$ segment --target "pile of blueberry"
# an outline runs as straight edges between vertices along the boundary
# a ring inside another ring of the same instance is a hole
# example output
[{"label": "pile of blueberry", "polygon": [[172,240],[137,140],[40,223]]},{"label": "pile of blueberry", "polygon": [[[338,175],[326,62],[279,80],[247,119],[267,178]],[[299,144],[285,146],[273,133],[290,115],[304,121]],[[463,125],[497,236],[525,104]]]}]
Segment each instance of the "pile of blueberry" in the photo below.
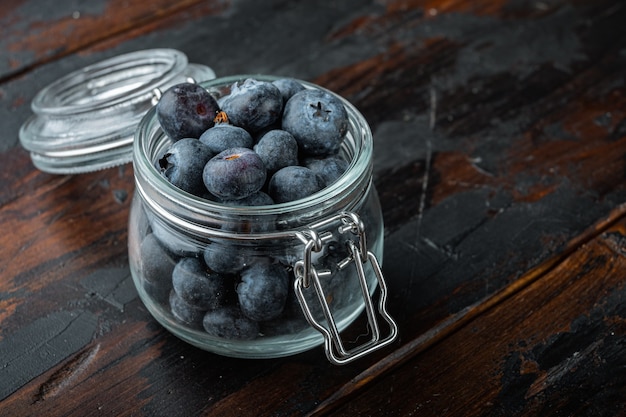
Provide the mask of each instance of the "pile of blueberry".
[{"label": "pile of blueberry", "polygon": [[[192,83],[184,83],[171,87],[163,93],[156,107],[156,116],[164,133],[171,139],[171,145],[155,164],[162,175],[175,186],[191,194],[227,205],[251,206],[268,205],[298,200],[316,193],[337,180],[347,168],[348,162],[338,154],[348,128],[347,112],[340,100],[326,91],[307,88],[293,79],[280,79],[272,82],[247,79],[231,86],[229,94],[216,98],[203,87]],[[141,247],[144,287],[154,299],[167,306],[177,320],[193,328],[202,329],[212,336],[237,340],[251,340],[262,334],[280,333],[288,322],[303,325],[302,314],[291,290],[293,282],[292,266],[279,256],[254,256],[232,243],[215,241],[209,244],[198,253],[178,249],[174,240],[153,224],[151,232],[144,237]],[[329,301],[340,296],[340,272],[328,279]],[[330,244],[326,256],[336,262],[347,254]]]},{"label": "pile of blueberry", "polygon": [[347,169],[347,162],[337,155],[348,128],[347,112],[339,99],[324,90],[306,89],[302,84],[292,79],[282,79],[272,82],[249,79],[231,86],[230,94],[216,99],[206,90],[197,84],[187,83],[177,85],[164,92],[156,108],[157,118],[163,130],[174,143],[158,161],[158,168],[171,183],[192,194],[229,205],[265,205],[298,200],[317,192],[336,180]]}]

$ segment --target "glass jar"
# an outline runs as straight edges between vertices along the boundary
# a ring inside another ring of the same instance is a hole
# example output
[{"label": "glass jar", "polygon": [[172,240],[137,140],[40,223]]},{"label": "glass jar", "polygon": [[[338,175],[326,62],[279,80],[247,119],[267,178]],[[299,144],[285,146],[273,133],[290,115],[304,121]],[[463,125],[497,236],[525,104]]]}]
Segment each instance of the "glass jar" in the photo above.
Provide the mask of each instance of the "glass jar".
[{"label": "glass jar", "polygon": [[[133,158],[136,186],[129,219],[129,258],[132,275],[140,297],[152,315],[174,335],[195,346],[221,355],[246,358],[268,358],[293,355],[324,343],[329,361],[338,364],[345,363],[388,344],[395,339],[397,328],[385,309],[386,290],[379,264],[383,255],[383,222],[378,197],[372,181],[372,134],[367,122],[353,105],[339,96],[349,115],[349,129],[339,154],[349,162],[349,167],[339,179],[318,193],[293,202],[251,207],[227,206],[184,192],[167,181],[154,166],[172,141],[162,132],[153,107],[141,121],[135,135]],[[241,307],[242,288],[251,274],[265,274],[267,279],[288,280],[288,291],[279,314],[268,318],[255,316]],[[220,302],[190,304],[182,301],[177,292],[185,290],[172,278],[184,263],[200,267],[220,294]],[[342,344],[340,333],[366,309],[372,340],[350,350]],[[272,82],[276,77],[255,75],[220,78],[199,83],[217,98],[229,93],[231,84],[246,78]],[[390,335],[382,337],[378,322],[382,316]],[[372,297],[376,287],[380,288],[378,308],[374,308]],[[302,81],[306,88],[317,89],[322,87]]]},{"label": "glass jar", "polygon": [[178,50],[163,48],[136,51],[112,57],[72,72],[55,81],[39,91],[32,101],[31,106],[34,114],[21,126],[19,136],[22,146],[29,151],[34,165],[42,171],[57,174],[77,174],[106,168],[130,162],[132,158],[133,137],[139,121],[154,104],[154,89],[163,89],[188,79],[205,80],[216,78],[212,68],[199,64],[189,63],[186,55]]}]

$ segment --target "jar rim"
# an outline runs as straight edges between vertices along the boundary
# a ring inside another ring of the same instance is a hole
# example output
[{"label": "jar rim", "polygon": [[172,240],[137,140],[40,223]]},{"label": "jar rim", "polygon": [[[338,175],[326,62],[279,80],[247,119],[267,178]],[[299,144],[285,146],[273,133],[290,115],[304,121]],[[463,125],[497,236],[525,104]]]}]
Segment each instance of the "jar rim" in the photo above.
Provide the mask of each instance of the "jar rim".
[{"label": "jar rim", "polygon": [[[142,183],[147,182],[148,187],[159,190],[159,194],[163,199],[184,207],[186,211],[201,216],[207,213],[225,213],[231,216],[248,216],[261,217],[281,215],[305,210],[315,206],[335,205],[329,202],[329,196],[348,198],[356,192],[365,193],[371,181],[372,167],[373,139],[371,130],[364,117],[354,105],[339,95],[325,88],[307,81],[295,79],[306,87],[325,91],[340,99],[348,114],[349,124],[349,133],[344,140],[342,147],[353,153],[350,159],[348,167],[340,178],[322,190],[299,200],[260,206],[231,206],[212,201],[187,193],[169,182],[164,176],[160,174],[149,156],[154,151],[151,147],[150,141],[157,130],[164,137],[156,118],[155,108],[151,109],[143,118],[135,135],[134,165],[137,188],[140,192],[146,192]],[[229,86],[236,82],[251,78],[263,81],[273,81],[284,77],[270,75],[250,74],[243,74],[218,78],[198,83],[211,92],[213,88]]]}]

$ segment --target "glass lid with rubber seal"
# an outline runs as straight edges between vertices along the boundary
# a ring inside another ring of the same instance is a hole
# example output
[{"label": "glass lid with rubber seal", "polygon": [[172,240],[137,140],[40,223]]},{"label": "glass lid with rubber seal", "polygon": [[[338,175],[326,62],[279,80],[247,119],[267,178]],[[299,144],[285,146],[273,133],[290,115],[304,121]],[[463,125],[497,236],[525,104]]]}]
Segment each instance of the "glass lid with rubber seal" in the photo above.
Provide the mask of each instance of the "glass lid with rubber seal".
[{"label": "glass lid with rubber seal", "polygon": [[132,144],[135,131],[140,120],[155,103],[155,91],[164,90],[173,85],[190,80],[203,81],[215,79],[215,72],[207,66],[189,63],[186,55],[178,50],[161,48],[136,51],[107,59],[71,73],[44,87],[34,98],[31,105],[34,114],[22,125],[19,133],[20,143],[30,153],[33,164],[42,171],[58,174],[78,174],[120,165],[132,161]]}]

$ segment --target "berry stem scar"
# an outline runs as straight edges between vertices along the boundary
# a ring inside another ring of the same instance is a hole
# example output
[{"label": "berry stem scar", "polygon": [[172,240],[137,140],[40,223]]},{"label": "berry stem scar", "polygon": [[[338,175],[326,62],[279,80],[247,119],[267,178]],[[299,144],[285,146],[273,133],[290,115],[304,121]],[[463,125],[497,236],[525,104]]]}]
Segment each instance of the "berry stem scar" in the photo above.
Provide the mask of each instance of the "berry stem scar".
[{"label": "berry stem scar", "polygon": [[322,108],[322,103],[318,100],[317,105],[313,104],[309,105],[316,110],[314,114],[315,117],[323,117],[324,121],[328,121],[329,117],[328,118],[328,114],[332,112],[330,110],[326,110]]}]

